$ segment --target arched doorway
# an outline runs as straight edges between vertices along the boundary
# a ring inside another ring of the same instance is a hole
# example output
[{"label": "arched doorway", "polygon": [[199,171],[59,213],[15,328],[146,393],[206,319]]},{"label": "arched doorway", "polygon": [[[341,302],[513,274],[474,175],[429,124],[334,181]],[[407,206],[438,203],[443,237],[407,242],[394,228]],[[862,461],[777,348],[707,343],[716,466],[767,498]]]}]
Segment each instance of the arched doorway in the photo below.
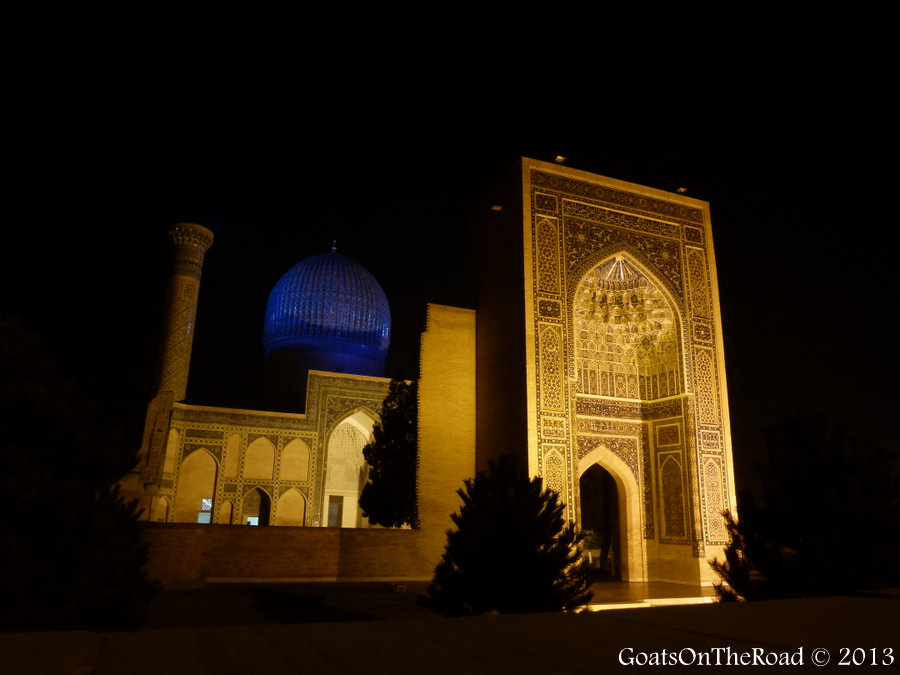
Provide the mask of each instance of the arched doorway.
[{"label": "arched doorway", "polygon": [[591,570],[601,579],[621,579],[621,571],[619,532],[619,514],[617,490],[613,477],[598,464],[593,464],[581,475],[579,483],[581,528],[585,536],[585,549]]},{"label": "arched doorway", "polygon": [[258,488],[254,488],[244,495],[242,513],[243,522],[248,525],[257,526],[269,526],[271,507],[271,500],[266,492]]},{"label": "arched doorway", "polygon": [[345,418],[335,426],[328,438],[323,501],[323,525],[329,527],[368,527],[368,522],[363,516],[358,504],[359,496],[368,478],[368,466],[362,452],[365,445],[371,440],[374,418],[365,411],[360,410]]},{"label": "arched doorway", "polygon": [[[587,483],[591,489],[599,476],[606,485],[601,492],[616,501],[613,511],[614,524],[612,530],[614,534],[610,546],[610,556],[615,572],[615,578],[625,581],[646,581],[648,574],[646,554],[646,543],[643,536],[643,503],[641,490],[629,466],[607,447],[600,444],[580,459],[577,469],[580,487],[582,477],[588,474]],[[585,506],[584,497],[579,496],[579,511],[582,516]],[[610,482],[614,485],[614,490],[608,487]],[[584,529],[583,522],[579,525]]]}]

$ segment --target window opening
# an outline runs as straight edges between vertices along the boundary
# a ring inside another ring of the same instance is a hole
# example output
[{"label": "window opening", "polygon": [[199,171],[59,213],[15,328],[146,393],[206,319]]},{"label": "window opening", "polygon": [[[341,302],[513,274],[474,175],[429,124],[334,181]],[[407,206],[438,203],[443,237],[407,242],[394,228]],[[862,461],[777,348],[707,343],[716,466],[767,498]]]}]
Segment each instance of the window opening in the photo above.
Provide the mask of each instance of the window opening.
[{"label": "window opening", "polygon": [[201,507],[197,519],[197,523],[201,523],[206,524],[211,523],[212,519],[213,502],[213,498],[203,498],[201,501]]}]

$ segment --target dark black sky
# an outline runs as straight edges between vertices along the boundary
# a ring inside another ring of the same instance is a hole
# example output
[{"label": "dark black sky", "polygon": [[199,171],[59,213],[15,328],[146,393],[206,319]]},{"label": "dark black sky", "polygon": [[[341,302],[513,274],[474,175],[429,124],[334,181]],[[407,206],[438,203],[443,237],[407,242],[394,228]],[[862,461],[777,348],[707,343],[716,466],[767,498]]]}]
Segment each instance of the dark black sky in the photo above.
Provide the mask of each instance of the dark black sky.
[{"label": "dark black sky", "polygon": [[207,57],[173,65],[68,59],[45,64],[40,78],[22,74],[11,86],[15,123],[7,128],[11,215],[4,234],[1,308],[41,332],[65,371],[89,392],[139,428],[151,384],[168,255],[164,232],[172,221],[197,221],[216,232],[203,277],[189,398],[190,403],[254,407],[262,364],[261,332],[264,304],[271,286],[294,262],[326,250],[332,240],[379,278],[392,305],[395,328],[388,373],[413,377],[424,302],[463,304],[465,208],[521,155],[547,160],[565,154],[569,166],[662,189],[688,188],[688,195],[710,202],[718,266],[736,458],[752,456],[762,427],[801,408],[818,410],[885,444],[898,402],[893,298],[896,293],[897,79],[875,36],[865,52],[828,42],[766,55],[709,50],[616,61],[553,60],[539,68],[527,55],[470,65],[444,60],[434,68],[423,53],[399,63],[370,52],[350,66],[319,60],[313,69],[301,56],[277,69]]}]

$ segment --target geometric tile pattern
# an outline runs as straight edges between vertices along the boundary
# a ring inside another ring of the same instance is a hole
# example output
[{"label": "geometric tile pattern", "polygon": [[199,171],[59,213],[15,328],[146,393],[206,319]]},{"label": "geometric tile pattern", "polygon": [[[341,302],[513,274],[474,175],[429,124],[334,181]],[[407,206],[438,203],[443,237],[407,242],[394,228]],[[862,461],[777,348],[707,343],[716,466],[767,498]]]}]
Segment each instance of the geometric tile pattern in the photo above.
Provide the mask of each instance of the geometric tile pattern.
[{"label": "geometric tile pattern", "polygon": [[[600,445],[623,461],[644,501],[642,530],[648,539],[689,547],[694,556],[703,556],[706,545],[721,545],[726,538],[720,512],[731,507],[733,485],[721,350],[720,321],[715,293],[708,211],[693,200],[686,200],[578,172],[532,165],[528,177],[530,200],[526,205],[526,250],[530,250],[530,288],[534,342],[532,424],[537,434],[537,473],[560,491],[566,504],[578,503],[578,461]],[[577,518],[577,509],[570,509],[568,517]]]},{"label": "geometric tile pattern", "polygon": [[[326,444],[333,431],[349,416],[362,410],[375,421],[378,417],[390,383],[388,379],[312,372],[309,377],[307,414],[264,412],[190,405],[175,403],[172,407],[169,441],[164,458],[159,456],[160,471],[159,496],[174,507],[178,494],[178,481],[183,461],[196,452],[205,452],[215,460],[216,470],[211,512],[212,522],[241,522],[240,506],[245,495],[255,489],[270,497],[270,521],[276,523],[281,496],[292,490],[297,491],[305,503],[304,524],[312,527],[321,524],[325,484],[324,465]],[[171,522],[174,508],[169,508],[166,518]],[[260,464],[269,468],[260,472]]]}]

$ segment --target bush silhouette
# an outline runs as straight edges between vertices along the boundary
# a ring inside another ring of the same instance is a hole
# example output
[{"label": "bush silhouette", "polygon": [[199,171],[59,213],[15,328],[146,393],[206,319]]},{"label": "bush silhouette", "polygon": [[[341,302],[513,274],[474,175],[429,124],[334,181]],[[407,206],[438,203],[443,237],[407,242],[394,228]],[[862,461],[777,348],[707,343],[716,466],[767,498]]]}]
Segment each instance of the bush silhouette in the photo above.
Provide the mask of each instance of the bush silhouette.
[{"label": "bush silhouette", "polygon": [[766,463],[760,467],[760,500],[748,494],[741,495],[739,521],[729,513],[724,515],[731,539],[723,560],[709,561],[724,582],[719,591],[724,600],[740,598],[749,600],[842,594],[865,589],[896,586],[900,581],[900,487],[897,454],[851,438],[819,414],[801,413],[768,430]]},{"label": "bush silhouette", "polygon": [[587,603],[591,596],[586,565],[580,550],[581,537],[563,517],[564,507],[555,491],[543,489],[541,479],[530,478],[508,456],[490,464],[488,472],[480,472],[457,492],[464,501],[460,511],[452,516],[457,529],[449,531],[446,550],[428,590],[428,604],[437,611],[452,616],[493,612],[509,613],[572,610]]}]

